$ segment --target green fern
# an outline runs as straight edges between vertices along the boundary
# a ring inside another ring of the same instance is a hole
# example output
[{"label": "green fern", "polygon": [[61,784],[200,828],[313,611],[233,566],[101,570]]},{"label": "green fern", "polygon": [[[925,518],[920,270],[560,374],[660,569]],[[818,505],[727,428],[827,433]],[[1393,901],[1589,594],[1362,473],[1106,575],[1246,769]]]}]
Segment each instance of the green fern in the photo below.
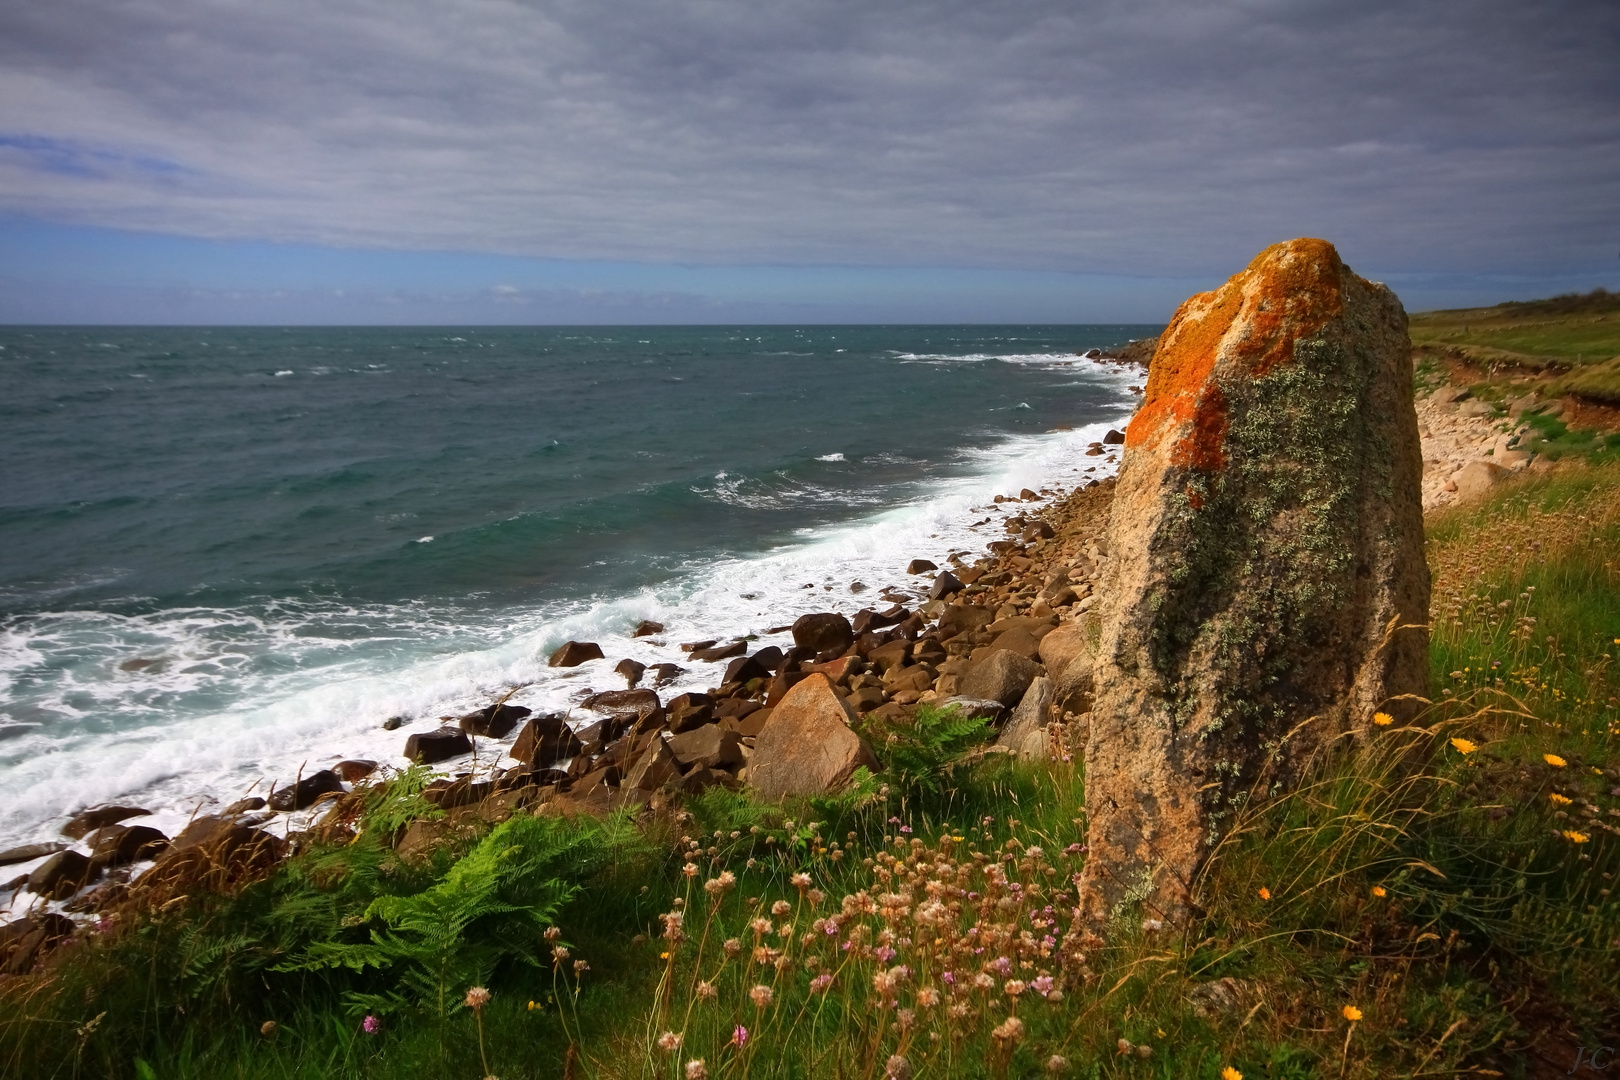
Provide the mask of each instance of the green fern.
[{"label": "green fern", "polygon": [[441,880],[413,895],[378,895],[362,913],[370,931],[367,941],[317,940],[280,970],[346,969],[360,974],[372,968],[388,972],[397,988],[378,993],[357,991],[347,995],[353,1008],[390,1013],[410,1004],[424,1007],[441,1020],[459,1007],[459,992],[467,986],[485,983],[499,962],[509,959],[542,967],[547,961],[543,931],[554,922],[558,909],[579,891],[574,882],[600,867],[628,827],[622,816],[603,823],[523,816],[500,825],[451,867]]},{"label": "green fern", "polygon": [[890,724],[870,729],[867,733],[893,787],[906,791],[934,793],[940,790],[968,750],[982,742],[989,725],[989,718],[965,716],[957,707],[941,708],[925,705],[919,707],[909,724]]}]

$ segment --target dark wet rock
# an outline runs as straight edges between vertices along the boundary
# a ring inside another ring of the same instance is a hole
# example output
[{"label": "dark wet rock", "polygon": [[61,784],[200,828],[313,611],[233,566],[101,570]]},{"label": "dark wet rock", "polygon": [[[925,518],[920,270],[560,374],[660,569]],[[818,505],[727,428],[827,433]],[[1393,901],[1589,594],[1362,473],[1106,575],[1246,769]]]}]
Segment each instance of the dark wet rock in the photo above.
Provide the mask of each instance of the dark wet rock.
[{"label": "dark wet rock", "polygon": [[936,600],[946,598],[959,592],[966,586],[952,573],[947,570],[939,573],[935,579],[929,593],[930,599]]},{"label": "dark wet rock", "polygon": [[73,817],[61,829],[61,834],[77,840],[97,829],[134,817],[149,816],[151,811],[141,808],[114,805],[94,808],[83,811]]},{"label": "dark wet rock", "polygon": [[149,826],[112,825],[98,830],[85,839],[92,849],[91,858],[98,866],[116,866],[154,858],[169,846],[169,839],[159,830]]},{"label": "dark wet rock", "polygon": [[914,639],[920,636],[928,625],[928,620],[919,612],[914,612],[894,627],[892,632],[896,635],[908,639]]},{"label": "dark wet rock", "polygon": [[974,661],[959,682],[960,696],[994,700],[1009,708],[1015,706],[1033,681],[1041,672],[1040,665],[1023,656],[1007,650],[995,650],[982,659]]},{"label": "dark wet rock", "polygon": [[754,657],[739,656],[728,663],[722,682],[727,683],[745,683],[752,679],[768,679],[772,673],[770,669],[762,664]]},{"label": "dark wet rock", "polygon": [[852,632],[857,636],[895,625],[908,616],[910,612],[902,606],[896,605],[887,611],[881,613],[869,608],[863,608],[856,613],[851,622]]},{"label": "dark wet rock", "polygon": [[407,719],[400,716],[394,716],[386,719],[381,725],[382,729],[391,731],[396,730],[403,726]]},{"label": "dark wet rock", "polygon": [[792,632],[795,644],[800,647],[811,649],[818,655],[831,650],[836,650],[840,653],[848,648],[854,642],[854,632],[848,619],[837,613],[816,613],[802,616],[792,624]]},{"label": "dark wet rock", "polygon": [[1052,539],[1057,534],[1051,525],[1044,521],[1037,520],[1028,524],[1021,532],[1020,539],[1026,543],[1032,543],[1036,540],[1045,539]]},{"label": "dark wet rock", "polygon": [[650,620],[643,620],[633,629],[632,636],[637,638],[655,635],[664,632],[664,624]]},{"label": "dark wet rock", "polygon": [[20,846],[0,852],[0,866],[12,865],[30,861],[65,850],[71,845],[53,841]]},{"label": "dark wet rock", "polygon": [[344,788],[337,774],[331,770],[321,770],[308,776],[300,777],[293,786],[275,789],[269,796],[268,803],[270,809],[283,812],[303,809],[311,805],[324,795],[343,793]]},{"label": "dark wet rock", "polygon": [[531,711],[528,707],[497,703],[459,718],[458,726],[470,735],[491,738],[501,738],[508,734],[520,721],[530,715]]},{"label": "dark wet rock", "polygon": [[599,645],[593,642],[568,641],[551,655],[548,661],[549,667],[574,667],[591,660],[602,659],[604,655]]},{"label": "dark wet rock", "polygon": [[693,649],[690,655],[695,661],[710,662],[716,662],[742,656],[747,651],[747,642],[739,640],[726,645],[706,648]]},{"label": "dark wet rock", "polygon": [[408,760],[432,764],[473,752],[472,744],[466,733],[456,728],[442,727],[433,731],[416,733],[409,736],[403,753]]},{"label": "dark wet rock", "polygon": [[100,875],[100,867],[94,864],[90,858],[74,850],[64,850],[52,856],[30,873],[28,879],[28,888],[37,895],[53,900],[63,900],[95,880]]},{"label": "dark wet rock", "polygon": [[510,750],[510,755],[533,770],[544,769],[563,759],[575,756],[583,751],[583,744],[568,724],[565,715],[553,713],[534,717],[528,721]]},{"label": "dark wet rock", "polygon": [[264,798],[253,796],[236,801],[224,808],[221,813],[223,817],[234,817],[264,809],[268,805]]},{"label": "dark wet rock", "polygon": [[906,568],[906,573],[910,575],[914,575],[934,572],[938,570],[938,565],[927,559],[918,558],[911,561]]},{"label": "dark wet rock", "polygon": [[54,913],[33,913],[0,927],[0,975],[22,975],[31,970],[36,960],[55,945],[71,937],[74,929],[74,923],[65,916]]},{"label": "dark wet rock", "polygon": [[581,702],[581,707],[596,712],[606,714],[622,721],[640,721],[663,710],[663,706],[656,692],[649,688],[633,688],[624,690],[606,691],[590,695]]},{"label": "dark wet rock", "polygon": [[685,673],[685,669],[678,665],[671,663],[662,663],[653,665],[647,669],[652,675],[654,686],[662,686],[667,684]]},{"label": "dark wet rock", "polygon": [[752,659],[759,664],[769,672],[773,672],[781,668],[785,660],[786,656],[782,649],[776,646],[767,646],[754,653]]},{"label": "dark wet rock", "polygon": [[1104,436],[1102,442],[1106,445],[1123,445],[1125,441],[1125,434],[1117,430],[1111,429]]},{"label": "dark wet rock", "polygon": [[356,783],[372,775],[378,769],[378,762],[367,759],[347,759],[334,764],[333,769],[344,782],[351,784]]},{"label": "dark wet rock", "polygon": [[627,658],[622,660],[615,666],[614,671],[626,679],[628,687],[633,688],[637,686],[647,669],[646,666],[633,659]]}]

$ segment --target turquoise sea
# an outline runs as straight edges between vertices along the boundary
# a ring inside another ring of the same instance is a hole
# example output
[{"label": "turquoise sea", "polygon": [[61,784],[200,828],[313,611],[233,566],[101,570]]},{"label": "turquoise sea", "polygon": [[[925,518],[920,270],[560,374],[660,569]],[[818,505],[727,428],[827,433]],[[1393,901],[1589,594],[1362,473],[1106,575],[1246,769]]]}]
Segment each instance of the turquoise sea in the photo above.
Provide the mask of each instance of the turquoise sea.
[{"label": "turquoise sea", "polygon": [[[993,494],[1099,476],[1109,468],[1082,450],[1129,415],[1142,374],[1078,358],[1076,352],[1157,332],[1148,326],[642,328],[0,328],[0,426],[0,847],[54,834],[57,819],[87,804],[113,800],[150,805],[167,821],[346,755],[396,762],[405,736],[521,683],[515,703],[562,708],[586,689],[623,685],[610,668],[621,657],[683,661],[678,642],[760,632],[812,609],[854,610],[884,585],[903,585],[906,560],[980,549],[1000,528],[974,525]],[[569,637],[602,641],[608,658],[564,673],[544,666],[547,654]],[[627,630],[643,617],[667,623],[665,636],[630,641]],[[689,663],[685,686],[710,685],[714,673]],[[406,718],[399,732],[379,727],[391,715]]]}]

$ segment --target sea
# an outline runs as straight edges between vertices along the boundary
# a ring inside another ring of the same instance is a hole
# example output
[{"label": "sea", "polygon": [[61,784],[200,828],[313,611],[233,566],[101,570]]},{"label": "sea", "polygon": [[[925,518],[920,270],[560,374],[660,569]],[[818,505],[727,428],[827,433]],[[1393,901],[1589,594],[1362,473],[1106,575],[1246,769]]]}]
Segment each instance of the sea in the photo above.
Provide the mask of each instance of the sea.
[{"label": "sea", "polygon": [[[611,668],[624,657],[686,668],[664,693],[714,685],[719,671],[682,653],[680,643],[752,635],[763,645],[801,613],[872,606],[885,585],[916,595],[929,581],[904,574],[909,559],[973,554],[1004,534],[992,497],[1102,478],[1114,465],[1085,448],[1130,417],[1144,374],[1078,354],[1158,332],[1156,326],[813,326],[458,328],[0,328],[0,848],[53,838],[68,814],[105,802],[151,808],[161,829],[349,757],[402,766],[405,737],[504,696],[537,710],[568,709],[589,691],[623,687]],[[547,667],[549,654],[568,639],[600,642],[606,657],[568,670]],[[641,620],[663,622],[664,634],[631,638]]]}]

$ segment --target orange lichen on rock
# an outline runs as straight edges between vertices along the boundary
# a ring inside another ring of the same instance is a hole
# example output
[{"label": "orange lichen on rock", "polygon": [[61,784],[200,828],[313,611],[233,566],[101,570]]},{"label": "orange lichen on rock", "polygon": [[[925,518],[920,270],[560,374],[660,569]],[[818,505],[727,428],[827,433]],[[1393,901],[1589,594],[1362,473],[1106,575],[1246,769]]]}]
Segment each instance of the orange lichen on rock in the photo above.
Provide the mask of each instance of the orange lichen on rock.
[{"label": "orange lichen on rock", "polygon": [[1295,340],[1313,335],[1344,311],[1341,278],[1344,268],[1333,246],[1325,241],[1305,238],[1271,246],[1219,289],[1190,297],[1174,315],[1152,360],[1144,404],[1126,430],[1126,447],[1145,446],[1178,432],[1170,457],[1172,464],[1210,473],[1225,465],[1224,443],[1229,425],[1226,398],[1215,381],[1216,373],[1258,378],[1292,359]]}]

